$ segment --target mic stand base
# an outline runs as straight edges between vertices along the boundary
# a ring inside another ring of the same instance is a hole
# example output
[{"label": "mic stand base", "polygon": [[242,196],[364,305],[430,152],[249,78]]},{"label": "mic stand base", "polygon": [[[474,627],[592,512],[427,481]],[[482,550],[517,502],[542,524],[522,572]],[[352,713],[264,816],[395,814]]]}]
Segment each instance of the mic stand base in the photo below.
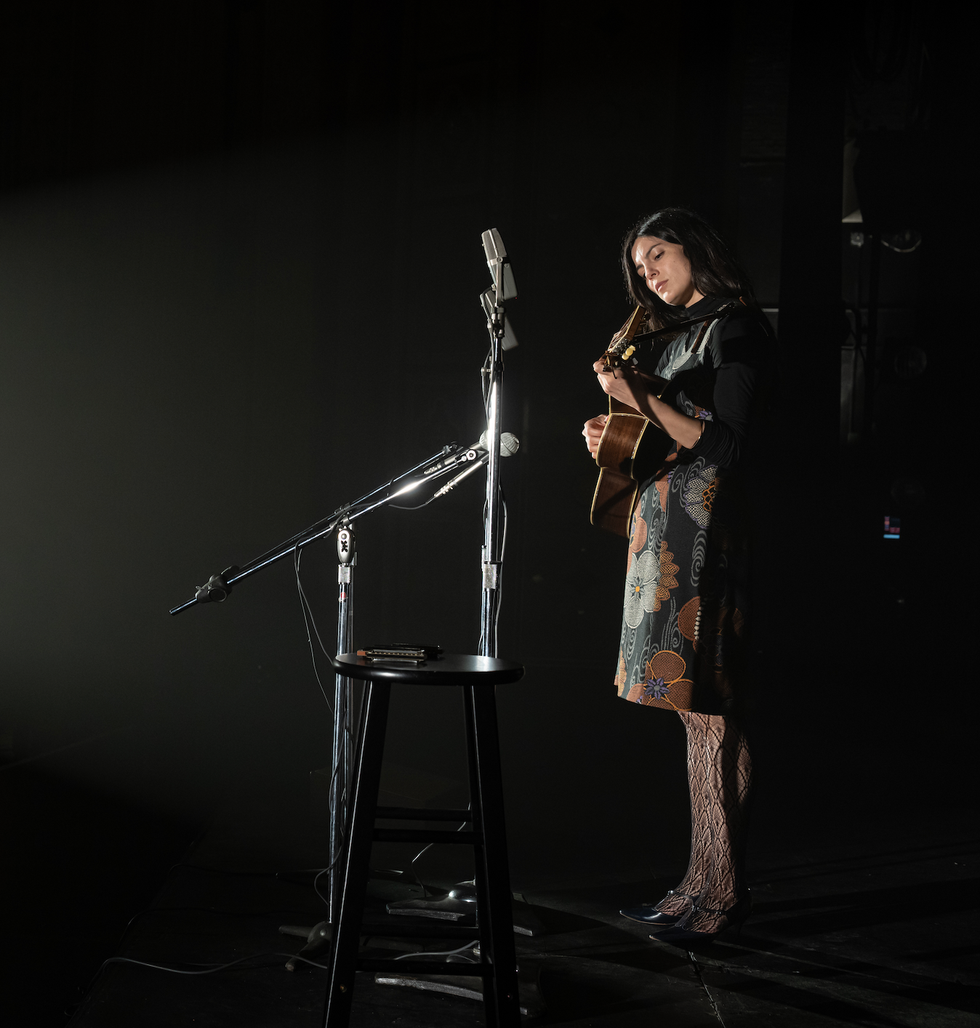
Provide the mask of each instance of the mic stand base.
[{"label": "mic stand base", "polygon": [[[463,925],[476,925],[476,893],[475,882],[471,881],[457,884],[442,896],[393,902],[386,905],[389,915],[408,915],[448,921]],[[544,931],[543,926],[531,908],[525,903],[515,900],[512,905],[514,933],[530,937],[541,935]],[[438,892],[427,886],[430,892]]]},{"label": "mic stand base", "polygon": [[329,953],[332,945],[332,927],[328,921],[321,921],[311,928],[291,925],[282,925],[279,929],[279,934],[307,938],[307,943],[295,957],[291,957],[285,964],[286,971],[295,971],[298,964],[303,963],[297,957],[315,961]]}]

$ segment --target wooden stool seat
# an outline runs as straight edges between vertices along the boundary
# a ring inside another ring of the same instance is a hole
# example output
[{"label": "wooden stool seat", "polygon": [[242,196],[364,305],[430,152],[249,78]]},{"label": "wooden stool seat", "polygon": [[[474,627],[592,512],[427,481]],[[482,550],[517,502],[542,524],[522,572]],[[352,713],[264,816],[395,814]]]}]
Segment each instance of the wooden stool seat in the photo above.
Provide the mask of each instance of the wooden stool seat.
[{"label": "wooden stool seat", "polygon": [[[331,660],[336,674],[366,682],[356,756],[355,779],[339,913],[334,929],[325,1017],[326,1028],[347,1028],[357,971],[387,971],[415,975],[481,975],[487,1026],[518,1028],[520,1013],[494,687],[521,679],[524,666],[506,660],[472,655],[447,654],[419,665],[368,660],[355,654],[341,654]],[[360,957],[357,950],[368,881],[371,846],[374,840],[464,844],[474,847],[478,929],[442,923],[438,927],[397,924],[371,927],[374,935],[422,935],[472,938],[475,930],[480,940],[480,964],[440,963]],[[391,686],[395,685],[449,686],[463,689],[470,791],[470,810],[432,810],[423,808],[377,807]],[[375,828],[378,817],[393,820],[470,822],[471,831]]]}]

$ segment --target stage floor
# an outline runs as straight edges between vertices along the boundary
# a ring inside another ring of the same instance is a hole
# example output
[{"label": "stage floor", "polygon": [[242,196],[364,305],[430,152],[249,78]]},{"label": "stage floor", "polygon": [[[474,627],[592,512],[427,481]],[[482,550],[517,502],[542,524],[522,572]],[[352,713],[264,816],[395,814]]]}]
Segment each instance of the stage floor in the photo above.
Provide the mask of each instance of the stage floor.
[{"label": "stage floor", "polygon": [[[843,1025],[943,1028],[977,1023],[980,1002],[975,925],[979,839],[975,826],[923,809],[902,821],[869,824],[854,816],[836,832],[800,833],[755,841],[751,878],[755,910],[743,929],[693,953],[650,941],[644,928],[617,915],[618,907],[658,898],[676,879],[653,880],[626,868],[614,875],[513,882],[515,891],[541,925],[533,936],[516,936],[522,978],[537,984],[523,998],[545,1009],[532,1023],[613,1028],[642,1025],[813,1028]],[[48,840],[52,878],[32,876],[20,895],[19,908],[36,916],[5,929],[8,1025],[89,1028],[172,1028],[176,1025],[305,1028],[321,1024],[327,973],[314,965],[285,970],[286,959],[300,950],[303,940],[279,934],[280,925],[312,926],[325,917],[313,884],[316,862],[306,782],[297,778],[245,789],[228,801],[168,871],[164,857],[188,826],[162,824],[121,809],[102,814],[84,809],[83,797],[64,804],[79,819],[99,816],[132,839],[132,865],[143,869],[139,882],[114,883],[107,862],[66,838]],[[376,984],[370,974],[360,974],[355,992],[352,1025],[434,1028],[484,1023],[481,1005],[469,999]],[[113,943],[105,903],[120,908],[143,890],[147,903]],[[380,918],[386,900],[421,895],[415,884],[383,880],[371,887]],[[411,856],[382,847],[376,866],[408,865]],[[90,923],[107,922],[101,935],[79,920],[78,896],[90,897]],[[155,873],[163,883],[155,897],[149,890]],[[223,971],[189,974],[238,961]],[[129,962],[99,963],[106,954]],[[451,886],[452,878],[427,884]]]}]

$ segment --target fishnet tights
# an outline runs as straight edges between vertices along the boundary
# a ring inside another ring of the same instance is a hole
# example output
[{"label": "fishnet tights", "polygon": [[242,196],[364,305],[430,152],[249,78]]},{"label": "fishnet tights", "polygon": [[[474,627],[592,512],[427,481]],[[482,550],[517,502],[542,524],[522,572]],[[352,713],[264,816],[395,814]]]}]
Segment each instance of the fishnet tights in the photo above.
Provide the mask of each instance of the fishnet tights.
[{"label": "fishnet tights", "polygon": [[678,712],[686,728],[692,827],[690,863],[682,880],[656,907],[664,913],[685,914],[679,925],[689,930],[710,932],[724,926],[723,912],[734,906],[747,892],[744,879],[744,861],[748,808],[752,776],[751,758],[744,732],[730,716]]}]

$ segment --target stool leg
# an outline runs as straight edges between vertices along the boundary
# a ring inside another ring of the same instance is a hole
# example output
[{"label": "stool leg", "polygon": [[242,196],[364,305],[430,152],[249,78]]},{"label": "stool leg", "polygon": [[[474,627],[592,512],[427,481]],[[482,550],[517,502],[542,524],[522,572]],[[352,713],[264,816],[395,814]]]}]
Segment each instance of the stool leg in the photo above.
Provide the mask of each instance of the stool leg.
[{"label": "stool leg", "polygon": [[463,687],[474,825],[482,839],[476,848],[476,884],[482,960],[491,965],[482,976],[487,1028],[511,1028],[520,1024],[520,1010],[513,929],[512,898],[510,886],[495,696],[492,687]]},{"label": "stool leg", "polygon": [[370,681],[365,687],[363,724],[360,739],[356,743],[357,762],[353,805],[348,824],[346,856],[338,921],[333,927],[333,945],[325,1010],[325,1028],[344,1028],[348,1025],[356,972],[361,922],[370,872],[370,862],[390,695],[390,684]]}]

